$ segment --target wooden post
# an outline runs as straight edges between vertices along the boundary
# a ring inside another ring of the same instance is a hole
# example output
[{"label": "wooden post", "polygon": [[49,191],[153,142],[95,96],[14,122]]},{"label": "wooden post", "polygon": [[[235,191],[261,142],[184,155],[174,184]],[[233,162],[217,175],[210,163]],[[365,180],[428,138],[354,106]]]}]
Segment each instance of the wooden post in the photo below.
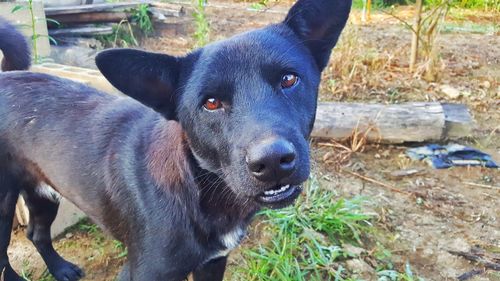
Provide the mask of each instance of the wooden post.
[{"label": "wooden post", "polygon": [[411,45],[410,64],[410,70],[412,73],[415,69],[415,66],[418,58],[419,38],[420,37],[421,21],[422,10],[423,4],[423,0],[416,0],[416,7],[414,19],[413,32],[412,40]]}]

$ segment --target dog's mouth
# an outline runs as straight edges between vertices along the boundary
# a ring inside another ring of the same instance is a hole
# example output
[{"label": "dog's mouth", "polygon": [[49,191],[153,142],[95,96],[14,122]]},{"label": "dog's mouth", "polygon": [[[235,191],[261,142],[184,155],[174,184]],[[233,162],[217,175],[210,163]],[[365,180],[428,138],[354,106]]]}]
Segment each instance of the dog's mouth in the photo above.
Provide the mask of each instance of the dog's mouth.
[{"label": "dog's mouth", "polygon": [[257,195],[256,199],[259,203],[267,205],[274,205],[279,204],[280,206],[284,205],[288,205],[288,204],[293,202],[300,194],[302,190],[301,186],[288,184],[287,185],[277,186],[267,190]]}]

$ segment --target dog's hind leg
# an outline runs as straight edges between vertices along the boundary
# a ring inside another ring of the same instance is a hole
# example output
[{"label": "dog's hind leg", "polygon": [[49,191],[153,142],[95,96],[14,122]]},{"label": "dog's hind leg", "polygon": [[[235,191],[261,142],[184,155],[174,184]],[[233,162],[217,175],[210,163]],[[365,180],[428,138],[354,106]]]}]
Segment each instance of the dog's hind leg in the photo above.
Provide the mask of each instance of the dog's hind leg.
[{"label": "dog's hind leg", "polygon": [[59,281],[75,281],[81,279],[84,275],[83,271],[77,266],[63,259],[54,249],[52,243],[50,228],[57,214],[59,206],[59,198],[49,192],[43,192],[50,187],[43,184],[40,186],[27,189],[24,195],[30,214],[30,219],[27,236],[31,240],[42,257],[47,266],[50,273]]},{"label": "dog's hind leg", "polygon": [[15,206],[20,192],[17,185],[14,177],[8,173],[3,165],[0,165],[0,280],[9,281],[18,281],[23,280],[12,268],[8,260],[7,249],[10,243],[13,220],[15,213]]}]

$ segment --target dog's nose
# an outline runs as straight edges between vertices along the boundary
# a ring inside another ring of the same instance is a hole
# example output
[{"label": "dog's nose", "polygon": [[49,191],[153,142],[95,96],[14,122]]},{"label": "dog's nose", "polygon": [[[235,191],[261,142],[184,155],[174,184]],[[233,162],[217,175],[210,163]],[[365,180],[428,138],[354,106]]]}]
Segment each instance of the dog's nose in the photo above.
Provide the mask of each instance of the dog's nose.
[{"label": "dog's nose", "polygon": [[296,168],[296,153],[294,145],[283,138],[269,138],[253,145],[248,149],[246,159],[248,167],[252,175],[258,180],[266,182],[276,182],[292,174]]}]

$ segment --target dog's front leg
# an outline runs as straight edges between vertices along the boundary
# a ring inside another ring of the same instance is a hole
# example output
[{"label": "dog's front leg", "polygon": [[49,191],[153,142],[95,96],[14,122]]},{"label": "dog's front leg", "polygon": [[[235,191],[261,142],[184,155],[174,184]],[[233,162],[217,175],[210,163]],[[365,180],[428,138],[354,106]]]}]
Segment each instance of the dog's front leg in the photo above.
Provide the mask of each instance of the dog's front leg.
[{"label": "dog's front leg", "polygon": [[222,281],[226,267],[227,261],[227,256],[223,257],[211,260],[199,268],[193,273],[194,281]]},{"label": "dog's front leg", "polygon": [[121,270],[121,271],[116,279],[118,281],[130,281],[130,269],[129,262],[128,262],[124,264]]}]

